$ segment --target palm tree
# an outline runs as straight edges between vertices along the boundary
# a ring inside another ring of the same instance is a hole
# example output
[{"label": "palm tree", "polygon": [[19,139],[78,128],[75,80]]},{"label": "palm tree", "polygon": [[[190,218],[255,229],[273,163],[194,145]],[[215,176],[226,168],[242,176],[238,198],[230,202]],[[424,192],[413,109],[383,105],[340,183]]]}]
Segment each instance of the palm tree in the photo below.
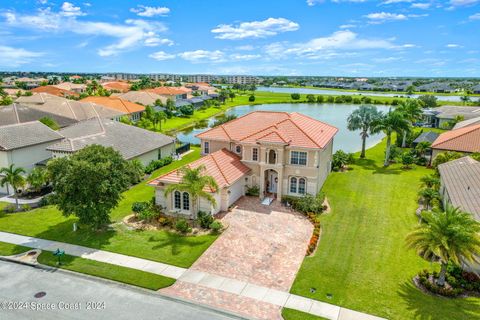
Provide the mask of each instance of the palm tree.
[{"label": "palm tree", "polygon": [[159,111],[154,113],[153,118],[154,128],[156,128],[158,123],[160,131],[162,130],[161,123],[162,125],[162,121],[166,122],[167,118],[167,117],[166,113],[162,111]]},{"label": "palm tree", "polygon": [[8,167],[0,169],[0,186],[4,187],[6,185],[11,185],[14,190],[14,194],[17,210],[19,209],[18,196],[18,188],[25,185],[25,180],[22,174],[25,174],[26,170],[20,167],[16,168],[13,163]]},{"label": "palm tree", "polygon": [[35,167],[27,176],[26,180],[30,186],[34,191],[39,192],[43,186],[47,183],[48,179],[48,173],[46,169],[39,167]]},{"label": "palm tree", "polygon": [[168,185],[164,191],[165,197],[177,190],[183,192],[188,192],[192,200],[192,208],[195,216],[196,216],[198,204],[198,200],[202,198],[208,201],[215,207],[216,205],[216,201],[212,194],[204,190],[207,188],[216,192],[218,191],[218,186],[214,178],[204,174],[206,169],[204,165],[201,165],[195,168],[192,168],[185,166],[179,169],[177,173],[182,175],[180,183]]},{"label": "palm tree", "polygon": [[426,153],[431,146],[431,143],[428,141],[421,141],[416,145],[415,149],[420,157],[424,157]]},{"label": "palm tree", "polygon": [[409,129],[409,124],[408,120],[404,117],[403,113],[396,111],[392,111],[390,110],[387,114],[381,117],[374,122],[372,126],[372,132],[375,133],[383,131],[387,135],[386,147],[386,151],[384,165],[385,167],[389,165],[390,159],[391,141],[391,137],[393,132],[401,132],[405,131]]},{"label": "palm tree", "polygon": [[437,284],[442,287],[445,283],[445,277],[448,262],[452,262],[458,265],[463,261],[472,262],[476,260],[475,255],[480,254],[480,223],[475,220],[471,214],[463,212],[458,208],[454,208],[450,205],[446,205],[445,211],[440,211],[425,213],[425,224],[421,224],[412,232],[407,236],[406,241],[409,248],[414,249],[423,257],[428,260],[437,259],[441,265],[441,270],[438,277]]},{"label": "palm tree", "polygon": [[[400,112],[404,115],[405,119],[409,121],[410,126],[412,126],[414,122],[415,122],[421,118],[422,113],[422,109],[420,105],[416,99],[408,99],[400,104],[397,108],[398,109],[395,110]],[[409,130],[403,130],[402,148],[406,148],[406,143],[407,131]]]},{"label": "palm tree", "polygon": [[437,175],[431,174],[433,175],[427,175],[421,178],[422,186],[424,186],[428,188],[438,189],[440,185],[440,180]]},{"label": "palm tree", "polygon": [[376,107],[372,106],[363,105],[357,109],[350,114],[347,120],[348,124],[347,125],[348,130],[353,131],[357,130],[361,130],[360,134],[362,141],[362,149],[361,153],[360,158],[365,158],[366,140],[372,132],[372,125],[382,116],[382,112],[378,111]]},{"label": "palm tree", "polygon": [[466,104],[471,100],[469,96],[467,95],[462,96],[460,97],[461,101],[465,104],[464,105]]},{"label": "palm tree", "polygon": [[419,191],[419,194],[421,198],[422,198],[427,210],[430,210],[430,206],[433,200],[441,198],[439,192],[434,189],[428,187]]}]

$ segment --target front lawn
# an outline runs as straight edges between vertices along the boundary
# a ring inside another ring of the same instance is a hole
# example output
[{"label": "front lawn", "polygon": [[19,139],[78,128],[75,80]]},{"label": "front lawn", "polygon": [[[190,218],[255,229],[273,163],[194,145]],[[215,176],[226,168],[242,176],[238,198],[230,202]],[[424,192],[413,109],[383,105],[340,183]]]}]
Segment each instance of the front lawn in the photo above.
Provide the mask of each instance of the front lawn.
[{"label": "front lawn", "polygon": [[[167,277],[134,269],[96,261],[68,255],[66,255],[61,258],[61,263],[60,268],[95,276],[128,284],[133,285],[152,290],[158,290],[161,288],[167,287],[173,284],[175,280]],[[39,256],[37,260],[39,263],[50,266],[57,267],[57,263],[58,259],[51,252],[43,251]]]},{"label": "front lawn", "polygon": [[[411,170],[402,170],[399,165],[393,165],[386,170],[382,166],[385,146],[384,142],[367,151],[367,160],[358,160],[352,171],[331,173],[323,189],[332,207],[332,212],[321,217],[322,231],[320,243],[315,255],[305,259],[291,290],[292,293],[320,300],[355,310],[391,319],[480,319],[480,298],[452,299],[436,297],[422,293],[412,284],[412,279],[420,270],[437,268],[437,265],[426,262],[405,246],[405,236],[419,223],[415,213],[417,197],[421,177],[432,171],[418,166]],[[296,319],[287,312],[284,317],[291,320]],[[327,293],[333,294],[332,300],[325,297]],[[316,289],[315,293],[309,292],[312,287]]]},{"label": "front lawn", "polygon": [[26,247],[12,244],[3,242],[0,242],[0,256],[6,256],[15,255],[31,250],[31,248]]},{"label": "front lawn", "polygon": [[[188,237],[165,231],[143,231],[129,230],[120,222],[123,218],[131,213],[131,206],[134,201],[149,201],[154,195],[154,188],[142,182],[124,193],[124,197],[117,208],[112,211],[111,219],[114,224],[108,231],[97,232],[89,229],[80,229],[74,232],[72,228],[77,219],[73,217],[66,218],[53,206],[36,209],[29,212],[0,215],[0,230],[29,236],[81,245],[138,257],[183,267],[189,267],[212,243],[216,239],[217,235],[207,235]],[[182,160],[177,161],[154,172],[153,177],[161,175],[199,158],[200,154],[199,149],[195,148],[193,152],[187,155]]]}]

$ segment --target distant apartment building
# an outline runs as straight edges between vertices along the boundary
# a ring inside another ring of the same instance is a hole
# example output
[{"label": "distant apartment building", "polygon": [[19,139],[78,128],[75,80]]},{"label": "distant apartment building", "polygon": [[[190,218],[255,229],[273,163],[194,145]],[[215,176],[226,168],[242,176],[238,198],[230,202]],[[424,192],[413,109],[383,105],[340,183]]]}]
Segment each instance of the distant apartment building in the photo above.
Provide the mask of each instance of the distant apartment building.
[{"label": "distant apartment building", "polygon": [[231,76],[226,76],[225,78],[228,84],[257,84],[261,83],[262,80],[259,78],[254,76],[240,75],[235,75]]},{"label": "distant apartment building", "polygon": [[210,83],[219,80],[220,78],[219,76],[202,74],[199,74],[195,75],[189,75],[187,78],[188,82],[193,83]]}]

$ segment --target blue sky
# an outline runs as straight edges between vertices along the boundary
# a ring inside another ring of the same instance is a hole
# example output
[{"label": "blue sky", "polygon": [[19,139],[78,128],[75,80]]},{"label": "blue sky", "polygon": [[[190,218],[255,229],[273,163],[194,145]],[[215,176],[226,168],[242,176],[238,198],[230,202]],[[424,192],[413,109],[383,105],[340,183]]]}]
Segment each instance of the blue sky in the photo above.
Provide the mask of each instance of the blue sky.
[{"label": "blue sky", "polygon": [[205,1],[195,0],[133,1],[105,1],[3,0],[0,9],[0,70],[92,72],[187,73],[276,75],[412,76],[441,76],[480,77],[480,0],[280,0]]}]

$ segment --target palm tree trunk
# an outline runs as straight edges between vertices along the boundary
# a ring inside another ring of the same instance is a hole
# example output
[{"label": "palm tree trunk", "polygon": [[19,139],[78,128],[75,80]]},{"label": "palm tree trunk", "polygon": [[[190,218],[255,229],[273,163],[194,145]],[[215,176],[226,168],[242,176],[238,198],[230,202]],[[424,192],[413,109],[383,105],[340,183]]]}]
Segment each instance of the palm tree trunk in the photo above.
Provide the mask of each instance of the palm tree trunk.
[{"label": "palm tree trunk", "polygon": [[17,212],[20,208],[19,206],[18,195],[15,187],[14,190],[14,196],[16,204]]},{"label": "palm tree trunk", "polygon": [[406,141],[407,133],[405,130],[403,133],[402,146],[402,148],[405,148],[406,146]]},{"label": "palm tree trunk", "polygon": [[391,133],[387,134],[386,148],[386,152],[384,164],[385,167],[389,166],[390,161],[390,157],[391,141]]},{"label": "palm tree trunk", "polygon": [[362,148],[360,158],[365,158],[366,141],[366,136],[364,133],[362,136]]},{"label": "palm tree trunk", "polygon": [[446,263],[442,262],[441,265],[441,269],[438,277],[437,284],[439,286],[443,287],[445,285],[445,281],[447,265]]}]

